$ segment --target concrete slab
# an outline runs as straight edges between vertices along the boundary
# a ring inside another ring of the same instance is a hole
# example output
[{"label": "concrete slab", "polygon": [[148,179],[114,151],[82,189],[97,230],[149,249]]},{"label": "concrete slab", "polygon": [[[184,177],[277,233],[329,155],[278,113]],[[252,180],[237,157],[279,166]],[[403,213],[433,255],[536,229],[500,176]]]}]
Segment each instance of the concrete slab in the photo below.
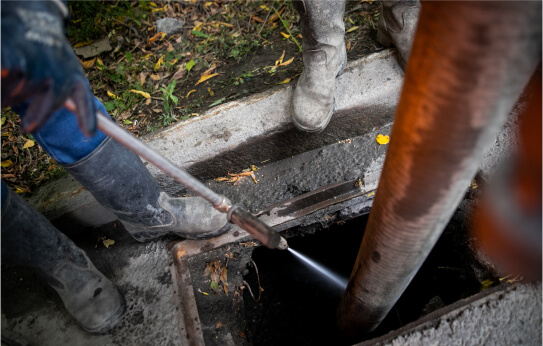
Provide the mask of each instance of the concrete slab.
[{"label": "concrete slab", "polygon": [[541,282],[531,284],[524,284],[502,285],[436,311],[415,322],[382,337],[361,343],[360,346],[379,345],[520,345],[542,345],[542,289]]}]

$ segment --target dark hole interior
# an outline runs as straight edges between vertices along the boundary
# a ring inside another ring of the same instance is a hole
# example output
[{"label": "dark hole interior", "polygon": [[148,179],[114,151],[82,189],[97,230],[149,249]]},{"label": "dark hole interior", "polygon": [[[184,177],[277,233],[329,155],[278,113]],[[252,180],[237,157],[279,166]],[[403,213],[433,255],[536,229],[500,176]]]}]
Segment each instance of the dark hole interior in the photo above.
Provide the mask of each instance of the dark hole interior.
[{"label": "dark hole interior", "polygon": [[[249,341],[254,345],[307,345],[326,344],[341,345],[363,340],[344,340],[336,326],[336,310],[342,295],[343,290],[332,284],[323,276],[311,269],[290,253],[286,251],[270,250],[262,246],[254,251],[252,257],[257,266],[261,285],[263,289],[261,299],[256,303],[246,290],[244,294],[244,310]],[[415,320],[428,313],[479,292],[481,285],[480,266],[467,247],[468,239],[462,218],[453,218],[422,267],[400,299],[377,330],[363,339],[366,340],[385,334]],[[347,279],[354,263],[367,221],[368,214],[339,225],[337,224],[310,235],[288,238],[289,245],[294,249],[328,268],[333,272]],[[258,283],[255,269],[252,265],[244,278],[253,288],[253,292],[257,292]]]}]

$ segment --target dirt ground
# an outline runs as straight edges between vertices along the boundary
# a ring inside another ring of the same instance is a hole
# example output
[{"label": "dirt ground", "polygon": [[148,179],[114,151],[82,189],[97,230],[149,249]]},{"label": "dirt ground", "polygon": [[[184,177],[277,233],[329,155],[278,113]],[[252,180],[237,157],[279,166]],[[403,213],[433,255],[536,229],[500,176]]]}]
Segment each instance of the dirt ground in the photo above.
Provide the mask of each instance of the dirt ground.
[{"label": "dirt ground", "polygon": [[[90,1],[70,1],[71,22],[68,28],[68,37],[76,49],[94,44],[98,40],[107,39],[112,49],[89,58],[79,57],[95,94],[104,104],[117,123],[135,135],[140,136],[180,121],[201,115],[209,108],[284,84],[295,84],[303,69],[302,54],[298,46],[302,44],[299,25],[299,16],[289,0],[273,1],[213,1],[207,2],[190,0],[184,2]],[[31,135],[22,133],[17,115],[7,109],[2,109],[2,178],[12,189],[26,197],[44,182],[65,175],[65,171],[36,143]],[[376,1],[348,1],[344,18],[347,33],[345,37],[349,60],[353,60],[384,48],[375,41],[379,7]],[[157,31],[156,20],[167,17],[181,20],[184,24],[181,33],[163,36]],[[198,83],[204,76],[210,79]],[[281,15],[276,17],[274,9]]]}]

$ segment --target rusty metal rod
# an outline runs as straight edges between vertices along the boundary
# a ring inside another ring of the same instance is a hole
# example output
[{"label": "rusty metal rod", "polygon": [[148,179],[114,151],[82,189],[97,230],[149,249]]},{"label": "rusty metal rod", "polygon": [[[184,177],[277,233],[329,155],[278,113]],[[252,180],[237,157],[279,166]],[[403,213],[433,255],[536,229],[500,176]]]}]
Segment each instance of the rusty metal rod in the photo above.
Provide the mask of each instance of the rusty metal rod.
[{"label": "rusty metal rod", "polygon": [[495,139],[496,133],[511,110],[541,58],[541,2],[435,2],[429,1],[422,4],[418,26],[406,72],[404,84],[378,189],[358,255],[346,291],[338,309],[338,324],[347,336],[355,337],[374,330],[386,316],[417,272],[444,229],[478,169],[480,160]]},{"label": "rusty metal rod", "polygon": [[101,113],[97,112],[97,121],[99,129],[112,138],[149,162],[161,170],[166,174],[212,204],[219,211],[227,214],[228,220],[232,222],[249,233],[252,237],[258,240],[268,248],[286,250],[288,247],[286,240],[275,231],[250,213],[241,206],[233,206],[226,197],[216,193],[192,176],[174,164],[166,158],[126,131],[119,126],[113,121]]}]

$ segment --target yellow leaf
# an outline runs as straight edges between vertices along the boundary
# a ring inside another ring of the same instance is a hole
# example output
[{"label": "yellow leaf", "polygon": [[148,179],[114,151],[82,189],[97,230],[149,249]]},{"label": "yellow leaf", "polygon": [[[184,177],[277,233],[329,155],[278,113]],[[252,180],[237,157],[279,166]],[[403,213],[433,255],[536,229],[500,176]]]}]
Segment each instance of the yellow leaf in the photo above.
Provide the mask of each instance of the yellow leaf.
[{"label": "yellow leaf", "polygon": [[150,2],[150,5],[156,8],[157,7],[158,7],[154,2]]},{"label": "yellow leaf", "polygon": [[187,93],[186,98],[188,98],[188,97],[191,93],[197,91],[194,89],[192,90],[191,90]]},{"label": "yellow leaf", "polygon": [[104,246],[107,248],[115,243],[115,241],[110,239],[105,239],[103,240],[102,241]]},{"label": "yellow leaf", "polygon": [[23,149],[32,147],[34,146],[35,142],[29,139],[28,139],[24,145],[23,144]]},{"label": "yellow leaf", "polygon": [[287,61],[283,62],[278,65],[276,66],[278,67],[280,66],[284,66],[288,65],[293,62],[294,58],[294,57],[292,58]]},{"label": "yellow leaf", "polygon": [[78,48],[83,46],[88,45],[93,42],[93,40],[89,40],[87,41],[78,43],[73,46],[74,48]]},{"label": "yellow leaf", "polygon": [[376,194],[374,193],[376,192],[372,192],[368,194],[367,193],[366,197],[370,197]]},{"label": "yellow leaf", "polygon": [[358,29],[359,27],[357,26],[355,26],[346,31],[346,33],[349,33],[354,31]]},{"label": "yellow leaf", "polygon": [[108,90],[107,93],[107,95],[113,99],[118,99],[120,98],[113,93]]},{"label": "yellow leaf", "polygon": [[286,79],[276,84],[285,84],[290,82],[291,80],[291,78],[286,78]]},{"label": "yellow leaf", "polygon": [[215,74],[211,74],[206,76],[201,77],[199,81],[195,84],[195,86],[212,78],[220,74],[216,73],[213,73]]},{"label": "yellow leaf", "polygon": [[390,136],[386,135],[387,136],[380,134],[376,137],[376,141],[381,145],[388,144],[389,142],[389,137]]},{"label": "yellow leaf", "polygon": [[141,58],[141,59],[146,60],[151,57],[155,55],[153,54],[146,54],[146,55]]},{"label": "yellow leaf", "polygon": [[96,67],[100,70],[102,70],[102,66],[104,66],[104,64],[100,58],[97,58],[96,62],[97,62],[99,66]]},{"label": "yellow leaf", "polygon": [[72,24],[78,23],[78,22],[82,21],[82,18],[75,20],[72,21]]},{"label": "yellow leaf", "polygon": [[130,92],[142,95],[144,98],[149,99],[151,97],[149,93],[137,90],[132,89],[131,91],[130,89]]},{"label": "yellow leaf", "polygon": [[25,188],[17,187],[16,187],[15,191],[17,194],[26,193],[24,192],[29,192],[29,190]]},{"label": "yellow leaf", "polygon": [[283,59],[285,55],[285,51],[284,50],[281,56],[275,63],[276,67],[279,64],[283,63]]},{"label": "yellow leaf", "polygon": [[254,165],[250,165],[251,170],[254,171],[258,171],[258,167]]},{"label": "yellow leaf", "polygon": [[2,117],[0,122],[0,126],[3,126],[6,120],[6,117]]},{"label": "yellow leaf", "polygon": [[14,163],[10,160],[4,160],[6,161],[1,161],[1,162],[0,166],[4,168],[11,166]]},{"label": "yellow leaf", "polygon": [[214,96],[214,92],[209,88],[208,87],[208,91],[210,95],[210,96]]},{"label": "yellow leaf", "polygon": [[286,38],[287,39],[291,36],[285,33],[281,32],[280,32],[282,36]]},{"label": "yellow leaf", "polygon": [[157,62],[154,68],[156,71],[163,63],[163,57],[160,57]]},{"label": "yellow leaf", "polygon": [[96,58],[93,59],[84,61],[81,61],[82,66],[86,69],[90,68],[95,65]]}]

